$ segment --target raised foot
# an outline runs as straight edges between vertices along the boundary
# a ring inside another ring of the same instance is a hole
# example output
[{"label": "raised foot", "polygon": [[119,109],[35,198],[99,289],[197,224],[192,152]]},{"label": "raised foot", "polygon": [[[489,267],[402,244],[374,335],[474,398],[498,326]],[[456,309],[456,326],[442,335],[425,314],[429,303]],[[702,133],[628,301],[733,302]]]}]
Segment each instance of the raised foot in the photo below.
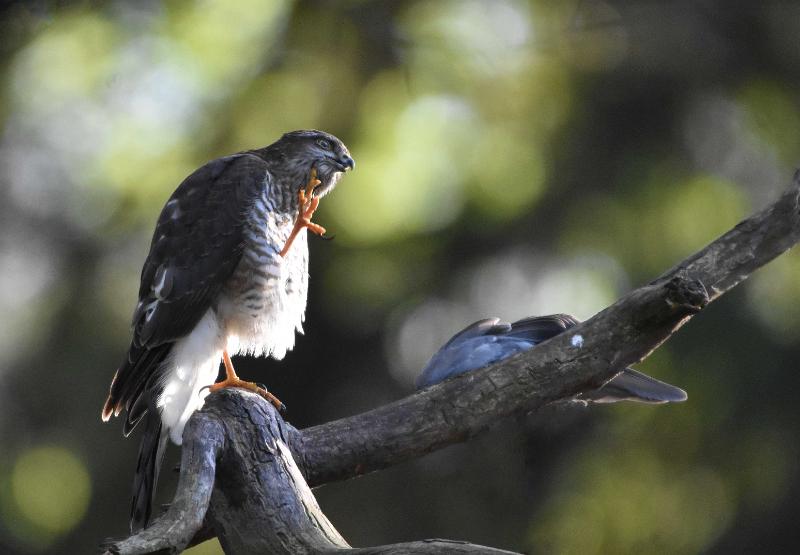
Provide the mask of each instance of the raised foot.
[{"label": "raised foot", "polygon": [[318,235],[322,235],[326,232],[325,228],[315,223],[311,222],[312,217],[319,205],[320,199],[316,197],[307,198],[305,193],[302,189],[298,194],[301,206],[301,212],[295,225],[297,227],[302,228],[306,228]]},{"label": "raised foot", "polygon": [[311,219],[319,204],[319,198],[313,196],[313,189],[322,182],[317,178],[316,168],[312,168],[310,177],[306,187],[298,192],[298,196],[300,205],[299,213],[289,237],[279,256],[285,257],[297,235],[305,228],[322,237],[326,232],[325,228],[312,222]]},{"label": "raised foot", "polygon": [[286,411],[286,407],[279,399],[264,388],[255,383],[242,380],[238,377],[232,378],[229,377],[222,381],[213,384],[207,387],[211,393],[225,388],[234,387],[241,388],[253,392],[257,394],[272,404],[278,411],[282,413]]}]

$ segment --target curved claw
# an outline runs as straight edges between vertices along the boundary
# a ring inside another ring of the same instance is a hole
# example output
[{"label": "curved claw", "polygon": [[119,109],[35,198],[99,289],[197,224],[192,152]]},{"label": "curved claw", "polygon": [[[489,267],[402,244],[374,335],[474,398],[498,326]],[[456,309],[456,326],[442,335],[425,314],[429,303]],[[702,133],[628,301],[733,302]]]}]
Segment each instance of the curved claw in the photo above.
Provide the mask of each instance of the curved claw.
[{"label": "curved claw", "polygon": [[333,240],[335,238],[335,234],[329,235],[323,234],[319,236],[321,237],[320,238],[324,240],[329,241]]},{"label": "curved claw", "polygon": [[[255,385],[263,391],[258,393],[263,397],[264,397],[273,404],[279,412],[279,413],[284,414],[287,410],[286,405],[276,397],[270,393],[265,384],[261,382],[255,382]],[[269,398],[265,397],[268,396]]]},{"label": "curved claw", "polygon": [[325,234],[326,230],[325,228],[317,224],[309,222],[310,223],[305,224],[305,227],[311,232],[317,235],[321,236]]}]

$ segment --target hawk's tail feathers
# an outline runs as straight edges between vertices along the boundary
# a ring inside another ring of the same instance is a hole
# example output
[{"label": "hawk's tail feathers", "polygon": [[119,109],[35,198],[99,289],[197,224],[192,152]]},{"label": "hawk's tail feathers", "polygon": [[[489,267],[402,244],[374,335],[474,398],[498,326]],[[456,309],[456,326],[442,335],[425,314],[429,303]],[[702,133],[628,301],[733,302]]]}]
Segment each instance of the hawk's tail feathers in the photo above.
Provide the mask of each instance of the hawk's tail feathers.
[{"label": "hawk's tail feathers", "polygon": [[[108,421],[112,416],[118,416],[124,409],[130,411],[144,393],[146,388],[157,381],[160,367],[169,354],[172,347],[172,343],[166,343],[150,348],[143,347],[132,343],[129,348],[123,363],[116,372],[112,381],[101,415],[102,421]],[[129,415],[126,424],[125,436],[129,434],[142,414],[140,410],[133,418]]]},{"label": "hawk's tail feathers", "polygon": [[[101,418],[103,422],[107,422],[110,418],[114,411],[114,400],[110,392],[106,400],[103,407],[101,414]],[[118,370],[113,377],[110,389],[113,391],[114,387],[114,383],[117,381]]]},{"label": "hawk's tail feathers", "polygon": [[132,534],[147,526],[152,514],[152,509],[159,472],[168,438],[168,433],[162,428],[161,417],[152,400],[145,417],[145,426],[141,440],[136,471],[133,482],[130,525]]}]

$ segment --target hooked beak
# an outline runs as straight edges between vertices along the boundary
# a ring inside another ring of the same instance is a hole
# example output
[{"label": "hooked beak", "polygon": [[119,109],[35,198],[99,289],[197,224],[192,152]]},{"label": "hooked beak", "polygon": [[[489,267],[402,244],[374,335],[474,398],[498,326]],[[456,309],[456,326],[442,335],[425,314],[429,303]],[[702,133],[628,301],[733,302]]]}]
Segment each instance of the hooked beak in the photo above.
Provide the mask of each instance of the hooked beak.
[{"label": "hooked beak", "polygon": [[351,157],[346,155],[343,155],[339,157],[329,157],[328,161],[338,169],[336,170],[343,172],[353,169],[355,165],[354,161]]}]

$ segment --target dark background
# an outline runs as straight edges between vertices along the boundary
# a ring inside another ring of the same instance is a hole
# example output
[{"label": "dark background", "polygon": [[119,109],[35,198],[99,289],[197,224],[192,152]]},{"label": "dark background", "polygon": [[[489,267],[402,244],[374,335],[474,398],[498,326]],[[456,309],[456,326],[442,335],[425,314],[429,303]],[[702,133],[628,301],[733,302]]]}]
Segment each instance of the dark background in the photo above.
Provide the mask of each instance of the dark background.
[{"label": "dark background", "polygon": [[[101,424],[99,414],[111,377],[126,348],[139,273],[159,209],[183,177],[210,158],[270,143],[286,130],[312,127],[331,131],[348,143],[358,166],[323,203],[316,220],[337,235],[332,243],[311,238],[311,286],[305,334],[283,362],[238,359],[239,372],[264,383],[289,406],[288,421],[301,427],[356,413],[411,393],[414,376],[437,347],[464,324],[492,314],[508,319],[557,311],[587,318],[635,286],[645,283],[775,197],[788,184],[800,156],[800,4],[795,2],[403,1],[175,1],[160,2],[11,2],[0,7],[3,62],[0,87],[0,553],[89,553],[103,537],[124,535],[138,438],[122,439],[120,421]],[[324,511],[354,546],[442,536],[537,553],[686,553],[781,552],[797,545],[800,484],[797,447],[800,256],[789,252],[700,315],[640,367],[689,391],[689,402],[667,407],[609,406],[502,422],[480,439],[373,475],[316,490]],[[216,541],[190,553],[219,553]],[[172,497],[168,478],[161,496]]]}]

